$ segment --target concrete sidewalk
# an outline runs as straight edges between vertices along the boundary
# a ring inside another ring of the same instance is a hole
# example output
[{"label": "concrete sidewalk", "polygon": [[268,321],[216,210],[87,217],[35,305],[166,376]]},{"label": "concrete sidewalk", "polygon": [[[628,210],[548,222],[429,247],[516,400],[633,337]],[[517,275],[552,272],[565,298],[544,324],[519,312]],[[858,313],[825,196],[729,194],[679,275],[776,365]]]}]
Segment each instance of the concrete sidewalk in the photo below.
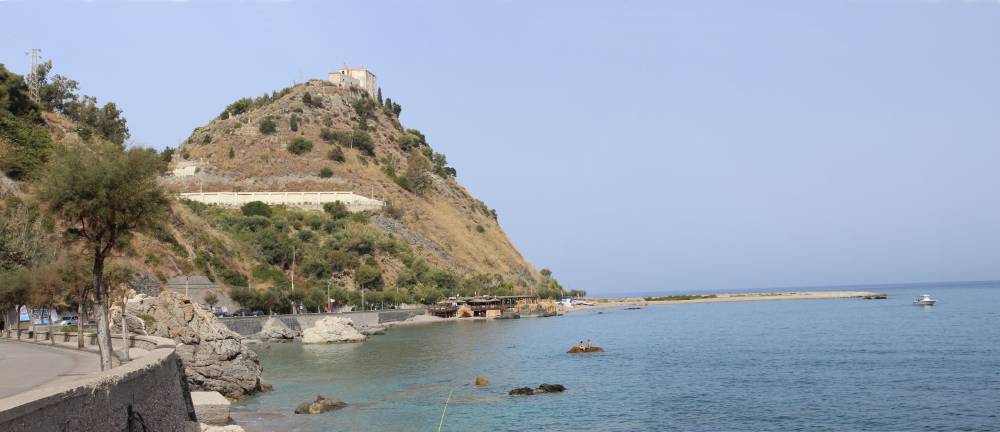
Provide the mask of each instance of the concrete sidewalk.
[{"label": "concrete sidewalk", "polygon": [[42,385],[72,380],[82,375],[100,372],[99,356],[92,352],[45,346],[41,344],[19,342],[0,339],[0,398],[4,398]]}]

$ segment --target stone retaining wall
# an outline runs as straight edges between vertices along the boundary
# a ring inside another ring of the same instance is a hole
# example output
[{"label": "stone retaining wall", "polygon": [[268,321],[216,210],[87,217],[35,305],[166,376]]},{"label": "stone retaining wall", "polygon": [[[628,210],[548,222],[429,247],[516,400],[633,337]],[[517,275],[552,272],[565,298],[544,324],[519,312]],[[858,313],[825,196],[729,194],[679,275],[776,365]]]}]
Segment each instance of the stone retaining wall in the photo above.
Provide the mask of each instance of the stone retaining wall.
[{"label": "stone retaining wall", "polygon": [[[335,313],[284,315],[274,315],[275,318],[279,319],[292,330],[301,331],[314,325],[316,321],[327,316],[337,316],[351,319],[355,326],[359,328],[376,326],[390,322],[402,321],[417,315],[425,314],[425,309],[395,309],[394,310],[366,311]],[[243,336],[251,336],[260,332],[264,323],[269,317],[264,315],[257,317],[227,317],[218,319],[231,330]]]},{"label": "stone retaining wall", "polygon": [[[185,431],[196,419],[182,364],[175,352],[176,345],[173,340],[149,336],[130,336],[129,345],[149,352],[111,370],[85,376],[70,382],[47,385],[0,400],[0,430],[7,432],[50,431]],[[56,333],[56,341],[75,342],[75,334]],[[23,343],[50,344],[47,340],[41,343],[27,340]],[[4,332],[4,337],[17,337],[11,332]]]}]

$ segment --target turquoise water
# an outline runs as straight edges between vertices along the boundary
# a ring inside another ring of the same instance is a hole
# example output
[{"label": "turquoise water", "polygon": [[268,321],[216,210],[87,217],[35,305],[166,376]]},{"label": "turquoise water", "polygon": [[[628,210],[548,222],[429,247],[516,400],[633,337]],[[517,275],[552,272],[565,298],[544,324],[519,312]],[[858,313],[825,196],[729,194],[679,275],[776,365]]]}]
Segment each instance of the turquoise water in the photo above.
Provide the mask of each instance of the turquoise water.
[{"label": "turquoise water", "polygon": [[[454,389],[443,430],[568,430],[629,431],[633,430],[740,431],[791,430],[1000,430],[1000,283],[889,288],[890,300],[819,300],[667,305],[640,309],[576,313],[554,318],[446,323],[394,329],[365,343],[315,346],[277,344],[259,351],[266,376],[276,390],[234,405],[237,420],[249,430],[327,431],[333,430],[436,431],[447,395]],[[319,394],[337,397],[351,404],[343,410],[315,416],[291,415],[296,405]],[[505,395],[513,387],[563,383],[569,390],[561,394],[512,397]],[[571,345],[590,337],[608,353],[583,356],[564,354]],[[941,302],[933,308],[912,307],[910,300],[927,291]],[[485,389],[470,386],[476,374],[488,377],[493,384]]]}]

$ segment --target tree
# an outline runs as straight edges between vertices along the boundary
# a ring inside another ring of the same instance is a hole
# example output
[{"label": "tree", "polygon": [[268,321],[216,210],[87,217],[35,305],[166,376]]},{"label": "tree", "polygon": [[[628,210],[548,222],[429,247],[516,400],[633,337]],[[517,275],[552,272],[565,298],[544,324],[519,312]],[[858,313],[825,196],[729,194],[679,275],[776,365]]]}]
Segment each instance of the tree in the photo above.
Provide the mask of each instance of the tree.
[{"label": "tree", "polygon": [[310,141],[305,139],[301,137],[296,137],[287,145],[286,149],[291,153],[296,155],[300,155],[308,152],[312,150],[313,145]]},{"label": "tree", "polygon": [[259,131],[264,134],[272,134],[277,132],[277,123],[271,117],[267,117],[260,122],[259,127]]},{"label": "tree", "polygon": [[241,211],[243,215],[248,217],[253,216],[262,216],[268,218],[272,215],[272,211],[270,207],[265,203],[260,201],[252,201],[241,206]]},{"label": "tree", "polygon": [[377,90],[377,102],[379,106],[383,106],[383,98],[381,89],[380,86]]},{"label": "tree", "polygon": [[67,227],[66,234],[71,238],[82,243],[92,259],[93,289],[102,369],[110,369],[112,351],[108,314],[108,287],[103,280],[106,261],[112,252],[125,246],[133,232],[151,227],[160,221],[168,208],[167,197],[157,181],[159,160],[149,152],[136,148],[126,150],[114,145],[102,145],[93,151],[85,149],[68,151],[54,160],[40,186],[39,197],[47,206],[50,212]]},{"label": "tree", "polygon": [[407,162],[407,167],[403,177],[406,179],[405,183],[410,191],[420,195],[426,191],[432,186],[432,182],[426,175],[432,168],[431,163],[422,155],[418,152],[411,152]]},{"label": "tree", "polygon": [[340,219],[345,217],[349,215],[350,213],[344,203],[339,200],[323,204],[323,208],[326,213],[330,214],[333,219]]},{"label": "tree", "polygon": [[27,279],[27,272],[23,269],[0,272],[0,310],[6,310],[13,309],[16,326],[17,338],[20,341],[20,325],[19,310],[21,306],[25,304],[28,298],[29,285]]},{"label": "tree", "polygon": [[218,297],[214,292],[210,291],[204,295],[204,300],[213,310],[219,299]]},{"label": "tree", "polygon": [[341,147],[337,146],[328,151],[327,158],[330,160],[338,162],[345,162],[345,156]]},{"label": "tree", "polygon": [[360,129],[354,129],[350,136],[350,146],[357,148],[370,156],[374,156],[374,142],[368,132]]}]

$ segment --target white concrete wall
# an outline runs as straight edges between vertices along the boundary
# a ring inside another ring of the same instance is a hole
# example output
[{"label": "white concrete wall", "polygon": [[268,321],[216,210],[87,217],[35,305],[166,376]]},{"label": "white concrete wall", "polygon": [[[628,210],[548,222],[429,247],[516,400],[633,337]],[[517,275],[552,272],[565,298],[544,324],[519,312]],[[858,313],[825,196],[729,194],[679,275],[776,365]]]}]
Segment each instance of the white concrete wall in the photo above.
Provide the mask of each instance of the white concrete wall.
[{"label": "white concrete wall", "polygon": [[194,193],[180,193],[180,197],[207,204],[231,207],[238,207],[253,201],[260,201],[270,205],[283,205],[302,208],[313,209],[322,208],[323,204],[338,201],[343,202],[349,211],[378,210],[385,204],[381,201],[354,194],[353,192],[196,192]]}]

